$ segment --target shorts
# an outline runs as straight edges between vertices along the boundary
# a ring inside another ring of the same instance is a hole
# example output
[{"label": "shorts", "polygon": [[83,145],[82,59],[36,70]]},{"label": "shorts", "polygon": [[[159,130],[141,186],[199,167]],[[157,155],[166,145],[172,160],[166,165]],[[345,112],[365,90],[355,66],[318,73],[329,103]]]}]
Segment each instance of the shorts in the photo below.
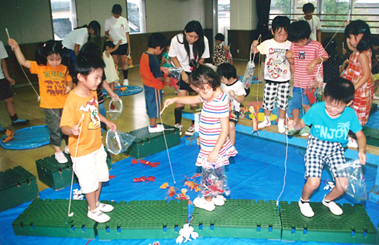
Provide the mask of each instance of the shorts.
[{"label": "shorts", "polygon": [[[189,92],[191,95],[191,92],[193,96],[195,94],[195,92],[190,86],[190,84],[185,82],[180,78],[179,83],[179,90],[185,90]],[[191,74],[192,73],[186,72],[189,78],[190,78]]]},{"label": "shorts", "polygon": [[324,141],[310,135],[308,140],[306,153],[304,158],[305,164],[305,178],[310,177],[314,177],[321,178],[324,162],[329,166],[329,169],[334,178],[339,177],[343,177],[337,175],[337,170],[338,166],[345,164],[346,161],[344,153],[345,150],[341,143],[337,142]]},{"label": "shorts", "polygon": [[144,85],[145,97],[145,101],[147,114],[149,118],[156,118],[160,117],[160,112],[162,109],[162,90],[160,90]]},{"label": "shorts", "polygon": [[111,53],[111,55],[127,55],[128,45],[128,43],[120,45],[119,45],[118,49]]},{"label": "shorts", "polygon": [[87,194],[96,191],[99,187],[99,182],[107,182],[109,179],[109,172],[108,167],[106,162],[107,154],[105,151],[103,144],[99,149],[93,152],[83,156],[79,157],[71,157],[73,164],[73,169],[78,179],[81,190],[83,194]]},{"label": "shorts", "polygon": [[63,138],[67,140],[69,136],[62,134],[60,126],[60,118],[62,114],[63,109],[45,109],[45,119],[47,126],[49,130],[50,143],[56,146],[60,147],[61,145],[61,141]]},{"label": "shorts", "polygon": [[303,89],[298,87],[294,87],[293,90],[292,107],[292,109],[299,109],[303,106],[301,105],[310,105],[310,103],[306,94],[305,93],[306,89]]},{"label": "shorts", "polygon": [[288,108],[288,100],[290,89],[290,85],[289,81],[283,82],[276,82],[267,80],[264,87],[264,99],[262,107],[264,109],[271,111],[274,109],[275,105],[275,101],[277,100],[278,106],[280,109],[285,110]]},{"label": "shorts", "polygon": [[12,94],[10,89],[10,85],[9,81],[4,78],[5,79],[0,79],[0,100],[3,100],[8,99],[12,97]]}]

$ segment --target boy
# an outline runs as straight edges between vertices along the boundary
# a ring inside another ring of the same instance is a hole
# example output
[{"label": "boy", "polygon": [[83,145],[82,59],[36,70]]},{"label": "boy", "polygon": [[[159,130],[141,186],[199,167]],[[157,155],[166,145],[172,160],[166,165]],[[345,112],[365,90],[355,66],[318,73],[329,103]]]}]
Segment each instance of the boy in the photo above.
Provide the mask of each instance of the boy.
[{"label": "boy", "polygon": [[286,115],[286,111],[288,107],[288,100],[290,89],[290,80],[291,78],[290,65],[286,57],[286,53],[290,48],[291,42],[287,41],[288,33],[288,29],[290,25],[290,21],[288,17],[282,16],[276,16],[272,22],[272,27],[271,32],[274,37],[263,42],[259,45],[257,39],[253,43],[253,51],[266,55],[264,75],[266,82],[264,88],[264,99],[262,107],[264,108],[265,120],[258,124],[258,128],[262,129],[271,125],[271,112],[274,108],[276,99],[277,100],[279,109],[278,132],[281,133],[285,133],[284,119]]},{"label": "boy", "polygon": [[[292,22],[289,28],[289,38],[292,42],[290,49],[290,52],[287,52],[286,57],[290,63],[293,74],[294,82],[292,105],[293,110],[292,111],[293,120],[298,122],[299,118],[300,108],[303,107],[305,113],[307,112],[311,105],[305,93],[308,89],[316,86],[315,82],[317,77],[322,77],[323,73],[323,63],[328,59],[328,55],[320,43],[309,38],[311,32],[309,24],[305,21]],[[310,128],[306,126],[300,131],[292,131],[292,133],[298,133],[302,136],[309,136],[310,132]]]},{"label": "boy", "polygon": [[313,16],[314,10],[315,9],[313,4],[311,3],[307,3],[303,5],[303,8],[304,16],[302,16],[297,20],[303,20],[307,21],[310,26],[311,30],[310,38],[313,40],[321,42],[321,24],[320,20],[317,16]]},{"label": "boy", "polygon": [[[164,131],[164,125],[157,125],[156,122],[162,108],[162,95],[163,83],[165,82],[165,78],[163,77],[158,58],[156,56],[160,55],[165,47],[167,41],[163,34],[159,33],[153,33],[148,40],[148,49],[142,55],[140,61],[140,73],[144,87],[145,99],[147,114],[149,116],[149,120],[150,124],[148,129],[150,133],[155,133]],[[170,77],[167,77],[169,82]]]},{"label": "boy", "polygon": [[235,125],[237,124],[239,118],[240,110],[240,104],[244,102],[244,97],[245,99],[246,92],[242,83],[238,79],[235,68],[232,64],[228,63],[223,63],[218,66],[217,72],[220,77],[221,83],[221,88],[226,96],[227,95],[230,102],[229,129],[229,135],[230,141],[233,146],[235,145],[236,137]]},{"label": "boy", "polygon": [[289,127],[294,127],[294,129],[299,129],[306,125],[313,125],[307,146],[307,150],[304,158],[305,164],[305,177],[307,180],[302,191],[302,196],[298,203],[301,213],[307,217],[313,217],[314,213],[309,203],[309,199],[312,194],[319,186],[324,162],[328,164],[331,173],[335,179],[336,185],[329,194],[325,196],[322,202],[335,215],[341,215],[344,211],[332,201],[344,194],[344,190],[341,185],[341,176],[336,175],[338,166],[345,164],[344,148],[348,142],[348,133],[350,129],[357,137],[359,148],[358,156],[361,164],[364,165],[366,161],[365,149],[366,145],[366,139],[361,126],[353,109],[349,107],[353,102],[355,89],[353,84],[349,81],[340,77],[336,77],[327,83],[324,91],[325,101],[313,105],[299,122],[289,121]]},{"label": "boy", "polygon": [[99,202],[99,196],[101,192],[102,182],[109,181],[109,174],[106,159],[107,155],[102,144],[100,122],[103,122],[114,131],[118,127],[99,113],[98,109],[97,88],[102,81],[103,71],[105,65],[101,57],[95,54],[80,52],[75,62],[75,76],[74,82],[78,84],[73,91],[71,91],[66,100],[61,119],[60,127],[63,133],[69,136],[69,148],[73,165],[73,169],[78,179],[82,191],[85,195],[88,205],[88,209],[87,216],[97,222],[102,223],[109,221],[110,217],[103,212],[109,212],[113,210],[113,206]]}]

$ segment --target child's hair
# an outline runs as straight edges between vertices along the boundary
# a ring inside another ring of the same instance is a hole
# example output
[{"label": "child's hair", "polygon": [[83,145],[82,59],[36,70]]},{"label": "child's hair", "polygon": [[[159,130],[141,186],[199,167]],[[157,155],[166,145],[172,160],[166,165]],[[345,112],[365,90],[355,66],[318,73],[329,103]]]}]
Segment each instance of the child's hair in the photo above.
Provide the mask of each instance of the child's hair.
[{"label": "child's hair", "polygon": [[372,47],[373,46],[379,46],[379,38],[373,37],[372,37],[370,41]]},{"label": "child's hair", "polygon": [[356,48],[359,52],[361,52],[370,48],[370,44],[371,34],[370,29],[366,22],[365,22],[361,20],[356,20],[351,22],[346,26],[345,31],[344,33],[346,38],[350,38],[350,34],[356,36],[359,34],[363,34],[362,38],[358,44]]},{"label": "child's hair", "polygon": [[47,57],[50,55],[55,54],[59,55],[62,59],[61,63],[67,66],[70,66],[69,59],[70,56],[67,49],[65,49],[60,41],[49,40],[46,42],[42,43],[38,43],[37,46],[35,55],[35,59],[38,65],[47,65]]},{"label": "child's hair", "polygon": [[311,3],[307,3],[303,5],[303,9],[302,7],[304,13],[307,13],[314,12],[314,8],[315,9],[313,4]]},{"label": "child's hair", "polygon": [[204,84],[208,84],[213,90],[214,91],[219,87],[221,86],[220,78],[216,72],[211,68],[207,66],[203,65],[201,65],[196,61],[192,59],[190,62],[190,65],[193,69],[190,79],[190,84],[201,89],[205,88],[203,86]]},{"label": "child's hair", "polygon": [[355,88],[352,82],[346,79],[345,79],[338,76],[329,81],[326,85],[324,90],[324,94],[325,98],[329,97],[331,101],[335,101],[337,102],[341,101],[347,104],[354,99]]},{"label": "child's hair", "polygon": [[114,48],[115,46],[113,42],[109,40],[106,40],[104,44],[103,51],[105,51],[107,46],[110,48]]},{"label": "child's hair", "polygon": [[217,73],[221,78],[222,76],[228,79],[232,78],[237,78],[236,69],[232,64],[228,63],[222,63],[224,64],[220,64],[217,69]]},{"label": "child's hair", "polygon": [[[196,59],[200,59],[203,54],[205,49],[203,28],[200,23],[200,22],[194,20],[189,22],[188,22],[183,31],[183,43],[188,56],[189,62],[190,60],[190,52],[189,45],[185,37],[185,32],[189,33],[191,32],[195,32],[198,36],[199,37],[197,41],[193,44],[193,54],[195,58]],[[178,38],[179,44],[180,42]]]},{"label": "child's hair", "polygon": [[309,25],[308,22],[307,22],[303,20],[299,20],[301,21],[297,21],[290,24],[288,31],[288,39],[293,42],[297,42],[304,39],[308,39],[311,33],[311,30]]},{"label": "child's hair", "polygon": [[[101,27],[99,23],[100,22],[98,22],[94,20],[95,21],[91,21],[88,25],[85,25],[75,28],[76,31],[76,29],[85,28],[83,27],[90,29],[90,28],[94,30],[95,36],[95,38],[100,38]],[[87,42],[88,40],[89,42],[91,38],[91,34],[90,36],[89,34]]]},{"label": "child's hair", "polygon": [[151,34],[148,40],[148,47],[151,48],[155,48],[159,46],[162,49],[166,47],[166,43],[167,39],[166,38],[163,34],[159,33],[155,33]]},{"label": "child's hair", "polygon": [[284,16],[277,16],[273,19],[272,24],[272,29],[274,33],[282,28],[283,28],[287,33],[290,25],[290,19],[288,17]]},{"label": "child's hair", "polygon": [[215,40],[218,41],[222,41],[222,43],[225,39],[225,36],[221,33],[217,33],[215,37]]},{"label": "child's hair", "polygon": [[335,40],[336,39],[330,38],[326,38],[323,42],[322,44],[325,50],[331,58],[332,57],[337,55],[337,44]]}]

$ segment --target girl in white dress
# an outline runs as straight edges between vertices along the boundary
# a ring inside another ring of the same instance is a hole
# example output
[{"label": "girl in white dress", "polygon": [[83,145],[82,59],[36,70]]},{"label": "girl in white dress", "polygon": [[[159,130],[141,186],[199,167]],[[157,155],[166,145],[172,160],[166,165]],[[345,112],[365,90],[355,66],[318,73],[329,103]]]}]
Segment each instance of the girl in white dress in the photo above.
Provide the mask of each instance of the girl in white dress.
[{"label": "girl in white dress", "polygon": [[106,41],[104,45],[103,58],[105,64],[104,73],[105,71],[106,80],[108,83],[112,91],[114,91],[115,86],[116,85],[114,84],[119,82],[119,77],[117,73],[117,68],[111,55],[111,53],[118,49],[119,46],[122,41],[120,38],[116,46],[110,40]]}]

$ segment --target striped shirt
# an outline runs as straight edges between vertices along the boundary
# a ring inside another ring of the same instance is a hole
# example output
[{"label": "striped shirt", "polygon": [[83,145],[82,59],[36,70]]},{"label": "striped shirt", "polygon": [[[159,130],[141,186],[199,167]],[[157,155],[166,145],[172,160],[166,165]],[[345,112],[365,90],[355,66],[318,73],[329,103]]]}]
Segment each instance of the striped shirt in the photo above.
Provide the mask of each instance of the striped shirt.
[{"label": "striped shirt", "polygon": [[294,80],[294,87],[299,87],[304,89],[308,87],[309,88],[313,86],[317,75],[323,77],[323,64],[316,65],[313,74],[308,74],[307,68],[310,62],[320,57],[329,57],[325,50],[320,43],[316,41],[311,40],[303,47],[296,46],[294,43],[291,44],[290,51],[292,51],[294,58],[294,70],[293,74]]}]

